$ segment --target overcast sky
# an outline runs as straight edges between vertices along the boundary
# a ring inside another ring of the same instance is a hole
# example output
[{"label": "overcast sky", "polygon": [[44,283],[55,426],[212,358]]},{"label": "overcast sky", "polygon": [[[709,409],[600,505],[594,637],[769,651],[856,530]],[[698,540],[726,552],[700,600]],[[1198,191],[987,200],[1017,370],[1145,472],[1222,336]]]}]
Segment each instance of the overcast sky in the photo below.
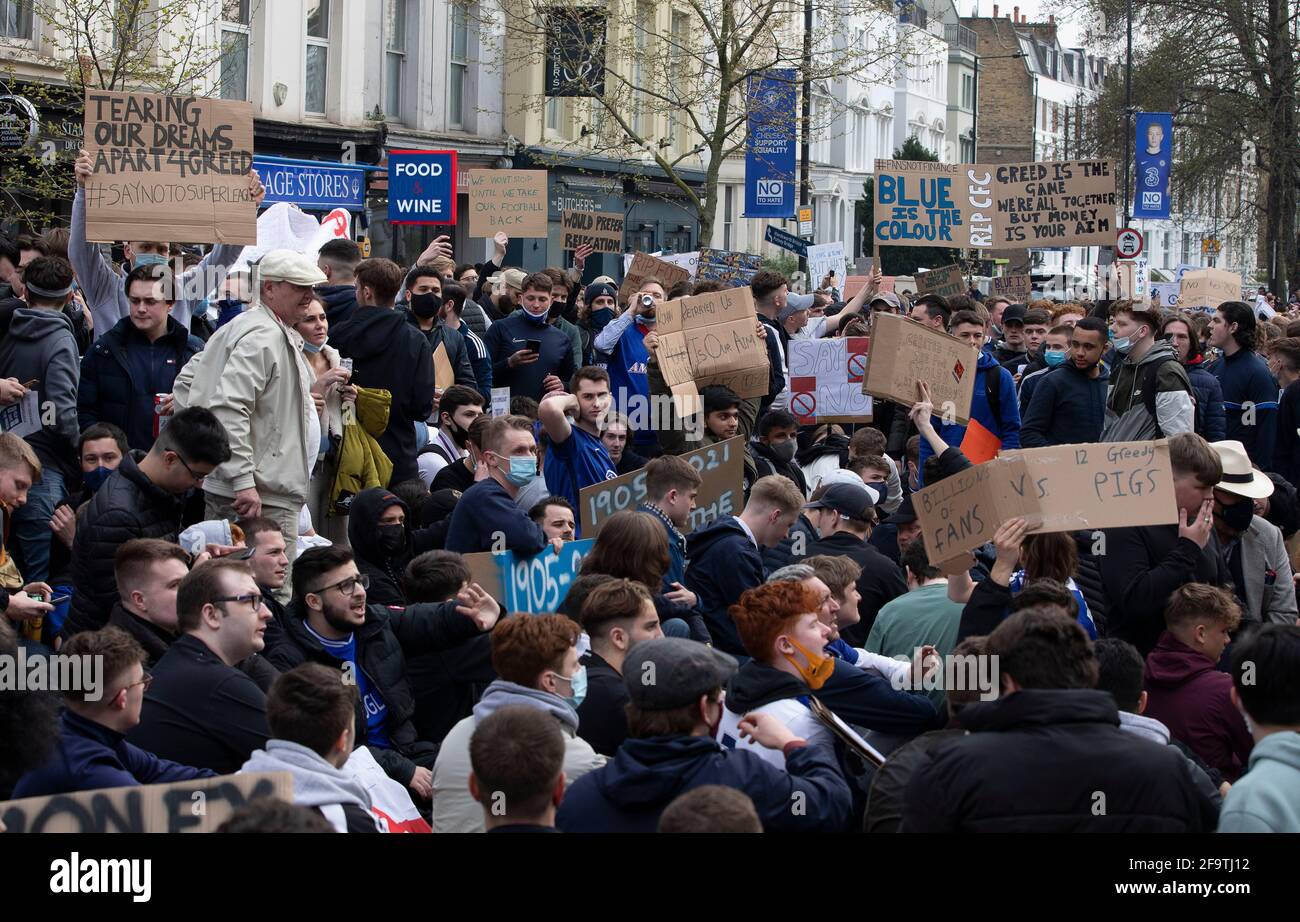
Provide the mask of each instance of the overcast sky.
[{"label": "overcast sky", "polygon": [[[1031,22],[1047,22],[1049,13],[1055,14],[1058,27],[1058,35],[1063,45],[1069,47],[1081,45],[1084,33],[1084,17],[1069,10],[1070,4],[1055,0],[996,0],[999,17],[1005,17],[1011,13],[1014,7],[1018,6],[1021,14]],[[995,0],[954,0],[960,16],[971,16],[978,8],[978,15],[987,17],[992,15]]]}]

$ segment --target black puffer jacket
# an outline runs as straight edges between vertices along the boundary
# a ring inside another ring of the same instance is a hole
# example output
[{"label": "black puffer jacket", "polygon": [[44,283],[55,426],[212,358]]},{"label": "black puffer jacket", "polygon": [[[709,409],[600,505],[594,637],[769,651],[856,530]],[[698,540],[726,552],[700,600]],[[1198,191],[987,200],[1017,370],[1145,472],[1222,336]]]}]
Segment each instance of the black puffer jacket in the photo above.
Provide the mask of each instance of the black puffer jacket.
[{"label": "black puffer jacket", "polygon": [[65,639],[81,631],[98,629],[107,623],[111,610],[119,598],[114,573],[114,555],[122,543],[135,538],[156,538],[175,543],[179,532],[183,503],[180,499],[152,482],[139,469],[131,456],[127,455],[94,495],[79,516],[72,552],[71,576],[75,591],[62,633]]},{"label": "black puffer jacket", "polygon": [[917,767],[905,792],[902,832],[963,832],[1052,833],[1085,832],[1193,833],[1213,831],[1217,821],[1215,807],[1197,790],[1185,758],[1173,747],[1160,745],[1121,731],[1115,701],[1109,693],[1091,689],[1069,690],[1029,689],[990,702],[976,702],[961,708],[961,723],[971,734],[935,747],[926,765]]},{"label": "black puffer jacket", "polygon": [[[480,633],[473,620],[457,613],[454,602],[415,605],[403,608],[369,604],[365,623],[356,632],[357,664],[384,700],[388,710],[387,732],[392,748],[369,747],[372,755],[390,777],[408,786],[418,765],[432,768],[438,749],[437,744],[419,739],[412,721],[416,704],[406,674],[405,654],[448,649]],[[341,669],[340,661],[333,657],[307,628],[298,601],[286,608],[286,633],[281,643],[263,653],[272,665],[284,672],[306,661]],[[366,731],[367,715],[359,697],[356,706],[356,725],[359,744]]]}]

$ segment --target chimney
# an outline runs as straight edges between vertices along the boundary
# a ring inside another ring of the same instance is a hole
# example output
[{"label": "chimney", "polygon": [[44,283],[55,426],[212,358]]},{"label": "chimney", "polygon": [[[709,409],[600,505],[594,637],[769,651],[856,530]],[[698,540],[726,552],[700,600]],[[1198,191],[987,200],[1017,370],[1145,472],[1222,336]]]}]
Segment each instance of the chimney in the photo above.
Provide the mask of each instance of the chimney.
[{"label": "chimney", "polygon": [[1013,7],[1013,12],[1012,19],[1013,23],[1020,23],[1019,10],[1019,6]]},{"label": "chimney", "polygon": [[992,18],[998,18],[999,12],[999,8],[998,4],[994,4],[993,7]]},{"label": "chimney", "polygon": [[1055,19],[1054,14],[1049,14],[1048,20],[1049,24],[1055,24]]}]

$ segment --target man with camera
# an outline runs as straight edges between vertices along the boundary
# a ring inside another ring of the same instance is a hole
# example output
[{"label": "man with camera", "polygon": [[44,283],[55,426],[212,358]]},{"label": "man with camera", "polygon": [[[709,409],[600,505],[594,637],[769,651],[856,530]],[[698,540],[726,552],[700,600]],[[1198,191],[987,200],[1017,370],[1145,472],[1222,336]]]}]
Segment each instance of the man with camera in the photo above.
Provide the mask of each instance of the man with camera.
[{"label": "man with camera", "polygon": [[[629,418],[633,444],[639,454],[650,457],[658,453],[656,436],[651,423],[647,369],[649,354],[644,344],[646,334],[655,329],[657,305],[666,298],[664,286],[657,278],[645,278],[620,317],[608,323],[593,341],[598,361],[605,361],[610,378],[610,389],[615,409]],[[590,303],[593,294],[589,288],[588,297]]]}]

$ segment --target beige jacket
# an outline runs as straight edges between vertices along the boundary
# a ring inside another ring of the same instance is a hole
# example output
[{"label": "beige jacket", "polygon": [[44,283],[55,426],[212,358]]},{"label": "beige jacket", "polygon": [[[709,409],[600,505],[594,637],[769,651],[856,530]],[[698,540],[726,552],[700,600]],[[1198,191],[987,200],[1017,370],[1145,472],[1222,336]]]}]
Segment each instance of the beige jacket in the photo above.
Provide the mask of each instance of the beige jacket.
[{"label": "beige jacket", "polygon": [[309,444],[316,408],[309,392],[314,378],[302,352],[302,338],[261,303],[218,330],[178,375],[173,390],[177,410],[187,406],[205,406],[215,414],[228,432],[232,457],[205,480],[204,491],[226,498],[254,486],[264,502],[291,507],[301,506],[308,496],[309,472],[315,462],[319,443]]}]

